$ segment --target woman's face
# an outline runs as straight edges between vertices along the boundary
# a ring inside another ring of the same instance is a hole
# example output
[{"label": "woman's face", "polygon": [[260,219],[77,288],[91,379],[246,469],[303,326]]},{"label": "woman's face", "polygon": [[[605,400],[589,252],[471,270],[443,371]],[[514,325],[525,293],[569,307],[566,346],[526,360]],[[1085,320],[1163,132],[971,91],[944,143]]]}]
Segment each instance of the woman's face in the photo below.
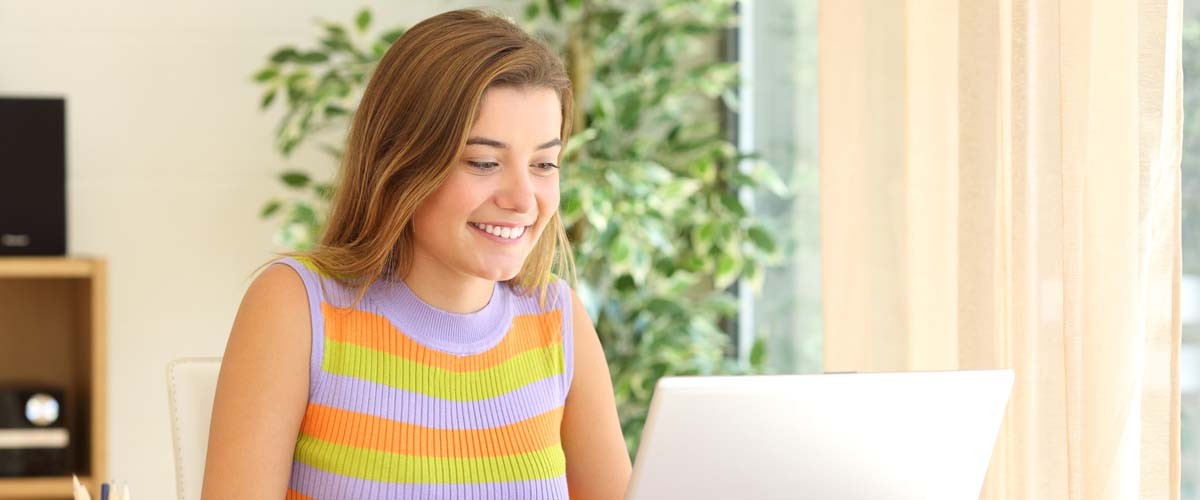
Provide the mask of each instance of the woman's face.
[{"label": "woman's face", "polygon": [[553,89],[498,87],[485,91],[477,120],[471,130],[462,156],[451,166],[444,182],[416,211],[413,222],[415,249],[419,262],[437,262],[453,271],[494,281],[508,280],[516,275],[558,207],[560,198],[558,157],[561,147],[561,109],[557,94]]}]

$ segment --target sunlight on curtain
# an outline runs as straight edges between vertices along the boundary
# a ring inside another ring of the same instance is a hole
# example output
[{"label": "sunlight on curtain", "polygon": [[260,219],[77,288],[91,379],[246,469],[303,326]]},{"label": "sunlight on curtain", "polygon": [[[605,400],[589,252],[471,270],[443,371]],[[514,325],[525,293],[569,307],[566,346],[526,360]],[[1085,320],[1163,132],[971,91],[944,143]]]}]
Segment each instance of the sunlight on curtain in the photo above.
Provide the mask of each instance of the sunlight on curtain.
[{"label": "sunlight on curtain", "polygon": [[909,3],[829,0],[821,3],[819,26],[821,246],[826,371],[1014,368],[1018,377],[984,491],[985,498],[1179,498],[1180,196],[1180,1],[1109,2],[1100,0],[947,0]]}]

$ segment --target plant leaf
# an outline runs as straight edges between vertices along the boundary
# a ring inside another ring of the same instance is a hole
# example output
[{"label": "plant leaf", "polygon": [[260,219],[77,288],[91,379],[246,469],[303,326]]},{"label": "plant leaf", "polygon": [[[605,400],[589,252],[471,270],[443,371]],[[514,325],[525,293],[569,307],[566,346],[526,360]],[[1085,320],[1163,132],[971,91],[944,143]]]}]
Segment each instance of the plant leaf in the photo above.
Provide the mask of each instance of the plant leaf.
[{"label": "plant leaf", "polygon": [[304,188],[309,184],[310,180],[309,176],[303,172],[293,170],[285,172],[280,175],[280,179],[289,187],[294,188]]},{"label": "plant leaf", "polygon": [[277,94],[277,89],[273,89],[264,94],[260,102],[260,109],[265,109],[271,105]]},{"label": "plant leaf", "polygon": [[754,339],[749,357],[749,363],[754,371],[760,372],[766,367],[767,357],[766,339],[762,337],[758,337]]},{"label": "plant leaf", "polygon": [[540,13],[540,4],[536,1],[530,1],[525,7],[524,12],[524,16],[526,21],[532,21],[536,19]]},{"label": "plant leaf", "polygon": [[349,111],[342,107],[336,104],[330,104],[325,107],[324,113],[326,117],[344,116],[349,114]]},{"label": "plant leaf", "polygon": [[725,253],[721,253],[717,259],[715,278],[715,286],[720,289],[727,287],[733,283],[737,276],[738,265],[737,261],[732,255]]},{"label": "plant leaf", "polygon": [[786,184],[775,170],[765,162],[761,161],[754,161],[750,169],[749,176],[756,181],[757,185],[763,187],[769,192],[777,196],[786,196],[789,190]]},{"label": "plant leaf", "polygon": [[279,75],[279,71],[277,67],[271,66],[260,71],[254,75],[254,81],[259,82],[265,82]]},{"label": "plant leaf", "polygon": [[564,147],[562,155],[565,158],[574,158],[576,154],[580,151],[590,142],[596,139],[597,133],[596,129],[588,128],[571,135]]},{"label": "plant leaf", "polygon": [[314,64],[326,62],[330,59],[327,53],[316,51],[310,51],[312,52],[307,52],[298,57],[298,61],[305,64]]},{"label": "plant leaf", "polygon": [[286,47],[279,49],[270,56],[271,62],[278,64],[288,62],[294,59],[298,54],[295,48],[291,47]]},{"label": "plant leaf", "polygon": [[736,195],[736,194],[727,192],[720,195],[720,200],[723,206],[732,213],[739,218],[746,217],[746,210]]},{"label": "plant leaf", "polygon": [[316,220],[315,212],[309,203],[305,202],[299,202],[294,205],[291,216],[294,221],[302,223],[310,227],[315,224]]},{"label": "plant leaf", "polygon": [[747,235],[750,239],[758,248],[767,253],[771,253],[775,251],[776,246],[773,238],[762,226],[753,226],[748,229]]},{"label": "plant leaf", "polygon": [[265,205],[260,214],[260,218],[268,218],[272,215],[278,211],[282,204],[279,200],[271,200]]},{"label": "plant leaf", "polygon": [[314,193],[321,199],[326,200],[330,200],[332,196],[333,192],[333,188],[332,184],[328,183],[321,183],[313,185]]},{"label": "plant leaf", "polygon": [[406,28],[399,28],[388,31],[381,36],[381,40],[385,42],[386,44],[391,45],[392,43],[406,32]]},{"label": "plant leaf", "polygon": [[363,8],[358,14],[355,21],[356,26],[360,32],[365,32],[369,26],[372,19],[372,15],[369,9]]}]

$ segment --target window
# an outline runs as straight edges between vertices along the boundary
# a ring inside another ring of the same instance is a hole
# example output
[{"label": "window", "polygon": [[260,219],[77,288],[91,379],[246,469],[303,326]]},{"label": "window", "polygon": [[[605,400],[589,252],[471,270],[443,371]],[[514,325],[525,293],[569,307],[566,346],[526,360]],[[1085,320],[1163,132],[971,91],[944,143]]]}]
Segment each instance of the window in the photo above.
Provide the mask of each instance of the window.
[{"label": "window", "polygon": [[821,372],[822,364],[817,156],[817,0],[765,0],[739,3],[741,17],[737,40],[742,82],[740,116],[738,122],[738,140],[741,150],[757,152],[771,165],[790,188],[792,194],[783,198],[766,193],[752,193],[754,212],[775,229],[785,259],[765,272],[761,294],[742,293],[738,327],[739,353],[747,353],[755,337],[765,340],[768,368],[779,373]]},{"label": "window", "polygon": [[1183,280],[1181,302],[1183,329],[1183,344],[1181,350],[1181,412],[1182,482],[1181,499],[1200,499],[1200,122],[1190,118],[1200,114],[1200,84],[1197,80],[1200,75],[1200,9],[1188,4],[1183,24],[1184,115],[1189,118],[1184,120],[1182,169],[1183,251]]}]

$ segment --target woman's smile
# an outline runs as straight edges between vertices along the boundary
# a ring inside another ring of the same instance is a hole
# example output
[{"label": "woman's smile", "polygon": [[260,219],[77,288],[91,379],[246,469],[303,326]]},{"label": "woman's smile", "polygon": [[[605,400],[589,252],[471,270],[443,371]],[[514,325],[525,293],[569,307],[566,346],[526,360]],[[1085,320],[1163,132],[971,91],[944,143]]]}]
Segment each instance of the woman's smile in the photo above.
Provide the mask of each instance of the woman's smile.
[{"label": "woman's smile", "polygon": [[477,233],[483,237],[501,244],[511,245],[521,242],[532,225],[522,226],[507,226],[479,223],[472,222],[467,224]]}]

